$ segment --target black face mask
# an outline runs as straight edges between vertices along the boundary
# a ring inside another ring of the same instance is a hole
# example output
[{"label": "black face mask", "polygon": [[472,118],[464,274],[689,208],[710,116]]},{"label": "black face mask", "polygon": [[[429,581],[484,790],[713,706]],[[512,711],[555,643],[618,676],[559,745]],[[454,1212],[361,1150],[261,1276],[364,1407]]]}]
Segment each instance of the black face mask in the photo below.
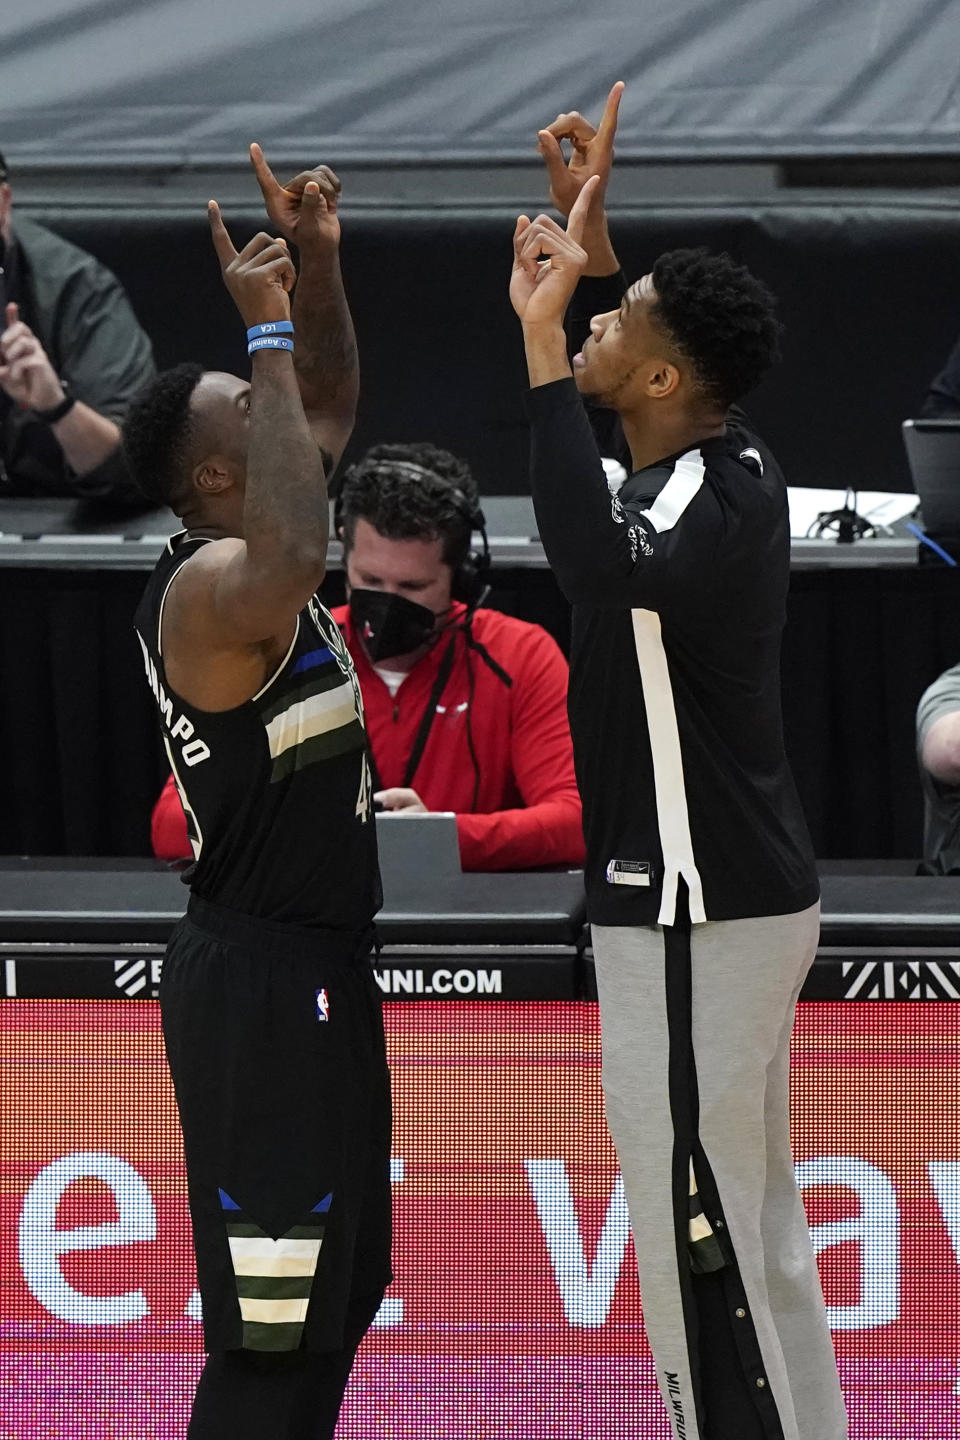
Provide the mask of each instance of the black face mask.
[{"label": "black face mask", "polygon": [[438,630],[437,617],[432,610],[397,594],[353,588],[350,595],[349,606],[353,629],[360,638],[370,659],[374,664],[393,657],[413,653],[435,638]]}]

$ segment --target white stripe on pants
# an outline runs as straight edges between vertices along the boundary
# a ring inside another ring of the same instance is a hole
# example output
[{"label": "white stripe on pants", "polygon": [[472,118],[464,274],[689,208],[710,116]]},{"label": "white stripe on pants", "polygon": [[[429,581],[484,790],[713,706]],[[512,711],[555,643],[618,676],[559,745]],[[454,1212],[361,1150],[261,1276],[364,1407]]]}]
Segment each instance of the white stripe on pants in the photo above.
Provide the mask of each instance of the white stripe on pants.
[{"label": "white stripe on pants", "polygon": [[[699,1093],[699,1138],[712,1171],[785,1440],[844,1440],[847,1423],[817,1270],[793,1165],[789,1134],[789,1046],[797,997],[817,946],[819,904],[799,914],[694,924],[690,939],[693,1056]],[[658,1379],[679,1440],[702,1440],[695,1413],[693,1373],[680,1290],[673,1186],[674,1134],[668,1074],[670,1057],[664,927],[592,927],[603,1040],[603,1083],[608,1124],[616,1146],[634,1231],[646,1328],[657,1365]],[[709,1417],[709,1440],[734,1440],[718,1415]]]}]

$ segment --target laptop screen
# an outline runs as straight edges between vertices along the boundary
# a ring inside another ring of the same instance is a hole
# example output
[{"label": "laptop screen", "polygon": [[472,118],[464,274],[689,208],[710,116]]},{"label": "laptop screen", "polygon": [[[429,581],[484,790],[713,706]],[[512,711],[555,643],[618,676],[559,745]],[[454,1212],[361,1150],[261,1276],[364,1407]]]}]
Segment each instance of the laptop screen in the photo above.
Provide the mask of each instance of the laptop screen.
[{"label": "laptop screen", "polygon": [[938,418],[934,419],[910,419],[903,422],[902,431],[909,466],[914,485],[919,497],[924,526],[928,534],[955,539],[960,536],[960,418]]}]

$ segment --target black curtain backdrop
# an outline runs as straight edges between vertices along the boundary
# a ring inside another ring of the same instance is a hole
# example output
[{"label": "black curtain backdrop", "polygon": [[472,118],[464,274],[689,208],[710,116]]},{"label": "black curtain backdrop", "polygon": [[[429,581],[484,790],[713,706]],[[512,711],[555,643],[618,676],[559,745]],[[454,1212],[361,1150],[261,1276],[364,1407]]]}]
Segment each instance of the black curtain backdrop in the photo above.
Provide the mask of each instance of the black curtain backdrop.
[{"label": "black curtain backdrop", "polygon": [[[629,172],[620,179],[611,229],[629,279],[644,273],[662,251],[690,244],[729,252],[765,280],[778,297],[785,328],[782,363],[746,403],[751,418],[779,458],[789,484],[891,490],[911,489],[900,433],[901,420],[917,413],[929,382],[960,333],[960,204],[936,200],[895,203],[717,203],[627,205]],[[351,211],[349,193],[344,200],[343,267],[361,352],[361,410],[348,458],[377,442],[428,439],[467,458],[484,494],[527,493],[528,434],[521,399],[526,384],[520,330],[506,295],[516,209]],[[99,210],[29,213],[102,259],[122,279],[163,367],[192,358],[209,368],[248,373],[242,324],[221,282],[202,206],[195,215]],[[227,211],[227,222],[238,245],[264,225],[260,212]],[[546,199],[532,195],[530,213]]]},{"label": "black curtain backdrop", "polygon": [[[152,697],[145,684],[140,653],[132,632],[132,616],[146,577],[139,573],[100,573],[1,569],[0,574],[0,672],[4,677],[0,738],[6,762],[0,781],[0,852],[11,854],[140,855],[149,853],[149,812],[166,774]],[[925,686],[960,656],[960,577],[931,567],[887,571],[865,568],[794,573],[783,659],[785,726],[788,750],[820,858],[915,858],[920,846],[920,795],[912,737],[916,704]],[[545,625],[566,649],[569,638],[569,613],[549,572],[516,569],[499,571],[492,601],[498,608]],[[333,574],[327,587],[330,605],[342,599],[341,578]]]}]

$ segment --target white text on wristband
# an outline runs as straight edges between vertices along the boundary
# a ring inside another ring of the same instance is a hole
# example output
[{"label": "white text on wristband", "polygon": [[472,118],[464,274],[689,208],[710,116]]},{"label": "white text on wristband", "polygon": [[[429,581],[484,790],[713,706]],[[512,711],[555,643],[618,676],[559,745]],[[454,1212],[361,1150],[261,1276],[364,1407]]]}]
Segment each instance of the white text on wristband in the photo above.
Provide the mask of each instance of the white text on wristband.
[{"label": "white text on wristband", "polygon": [[262,335],[277,335],[284,334],[292,336],[294,331],[293,323],[289,320],[283,320],[272,322],[266,322],[249,327],[246,332],[248,342]]},{"label": "white text on wristband", "polygon": [[264,350],[281,350],[293,352],[294,344],[292,337],[266,335],[251,340],[248,344],[248,355]]}]

